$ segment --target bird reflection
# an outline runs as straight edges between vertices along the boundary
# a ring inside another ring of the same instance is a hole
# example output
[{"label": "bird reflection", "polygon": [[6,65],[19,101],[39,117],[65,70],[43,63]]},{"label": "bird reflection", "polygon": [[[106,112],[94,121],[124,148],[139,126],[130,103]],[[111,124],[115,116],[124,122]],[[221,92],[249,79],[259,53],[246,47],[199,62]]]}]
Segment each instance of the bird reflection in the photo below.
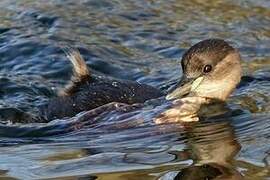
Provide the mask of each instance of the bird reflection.
[{"label": "bird reflection", "polygon": [[187,147],[185,151],[180,154],[175,153],[181,160],[188,159],[192,159],[194,163],[190,166],[181,170],[174,178],[175,180],[179,179],[184,180],[190,180],[213,179],[241,179],[243,178],[237,170],[233,164],[233,160],[241,148],[240,144],[237,141],[232,127],[228,121],[223,122],[208,122],[200,123],[194,126],[187,128],[186,134],[187,136]]}]

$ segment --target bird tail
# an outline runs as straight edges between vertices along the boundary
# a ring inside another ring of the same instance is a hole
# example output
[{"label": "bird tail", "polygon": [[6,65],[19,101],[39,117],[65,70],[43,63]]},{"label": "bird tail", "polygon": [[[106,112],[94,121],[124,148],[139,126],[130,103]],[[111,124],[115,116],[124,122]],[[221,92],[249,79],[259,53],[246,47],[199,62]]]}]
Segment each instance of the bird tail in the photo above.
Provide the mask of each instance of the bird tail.
[{"label": "bird tail", "polygon": [[59,95],[62,96],[67,96],[75,93],[76,92],[80,85],[89,80],[91,76],[90,71],[84,59],[78,50],[73,48],[65,48],[63,49],[68,59],[69,59],[73,66],[73,74],[71,80],[68,85],[66,85],[64,89],[60,90]]}]

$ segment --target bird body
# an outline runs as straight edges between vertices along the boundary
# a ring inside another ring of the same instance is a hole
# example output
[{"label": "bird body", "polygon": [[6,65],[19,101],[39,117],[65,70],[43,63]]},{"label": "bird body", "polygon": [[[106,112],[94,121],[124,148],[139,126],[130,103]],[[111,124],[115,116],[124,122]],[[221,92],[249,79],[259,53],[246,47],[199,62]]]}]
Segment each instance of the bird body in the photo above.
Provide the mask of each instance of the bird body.
[{"label": "bird body", "polygon": [[[182,115],[193,116],[198,110],[201,104],[207,104],[214,100],[225,101],[235,88],[241,79],[241,60],[239,52],[222,39],[207,39],[196,44],[186,51],[182,58],[181,64],[183,71],[183,75],[178,84],[166,96],[166,100],[175,100],[176,104],[172,109],[164,112],[162,118],[157,118],[156,123],[168,122],[168,119],[174,119],[171,121],[181,121]],[[164,96],[163,91],[145,84],[141,84],[135,81],[117,80],[104,77],[99,77],[92,75],[84,60],[78,51],[68,51],[67,56],[73,65],[73,76],[70,84],[60,92],[58,97],[52,99],[45,105],[40,108],[40,116],[47,122],[58,118],[71,117],[83,111],[87,111],[113,102],[131,104],[138,103],[142,103],[148,100]],[[187,114],[192,111],[192,114]]]}]

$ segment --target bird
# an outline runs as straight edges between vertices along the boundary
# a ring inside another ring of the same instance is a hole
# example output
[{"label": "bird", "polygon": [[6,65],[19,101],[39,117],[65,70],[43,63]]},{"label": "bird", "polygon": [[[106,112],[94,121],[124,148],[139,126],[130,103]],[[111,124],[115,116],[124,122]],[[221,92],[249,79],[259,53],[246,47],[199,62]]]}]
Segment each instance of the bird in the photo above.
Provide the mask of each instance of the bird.
[{"label": "bird", "polygon": [[182,122],[199,121],[198,113],[202,105],[212,104],[218,102],[225,102],[229,96],[237,86],[241,80],[242,73],[241,62],[241,57],[239,51],[222,39],[207,39],[199,42],[186,51],[182,57],[181,63],[183,75],[178,83],[170,91],[166,96],[166,100],[173,100],[173,106],[169,109],[162,113],[154,120],[156,124],[184,121]]},{"label": "bird", "polygon": [[185,111],[185,103],[189,105],[190,103],[195,104],[195,112],[199,108],[201,104],[206,104],[216,100],[221,101],[225,101],[235,88],[240,81],[242,72],[241,65],[241,58],[239,52],[223,39],[212,38],[200,41],[192,46],[183,54],[181,62],[182,70],[183,74],[178,83],[166,93],[157,88],[134,81],[97,76],[92,74],[85,61],[78,50],[71,50],[66,53],[68,58],[73,66],[73,74],[70,83],[58,93],[58,96],[49,100],[45,105],[39,107],[39,117],[44,122],[48,122],[52,120],[68,117],[72,117],[83,111],[88,111],[112,102],[123,103],[128,104],[143,103],[148,100],[164,97],[166,100],[171,101],[178,105],[180,104],[182,108],[176,107],[163,113],[161,117],[156,119],[157,123],[168,122],[163,118],[167,115],[174,118],[178,115],[187,114]]}]

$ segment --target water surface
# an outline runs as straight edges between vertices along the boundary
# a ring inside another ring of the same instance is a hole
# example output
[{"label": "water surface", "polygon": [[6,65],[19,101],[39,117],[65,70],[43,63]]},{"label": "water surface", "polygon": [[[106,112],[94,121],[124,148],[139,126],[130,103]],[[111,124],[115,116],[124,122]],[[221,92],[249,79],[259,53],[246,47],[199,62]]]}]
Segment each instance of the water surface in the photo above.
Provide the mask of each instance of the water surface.
[{"label": "water surface", "polygon": [[[270,3],[266,0],[241,0],[235,1],[209,0],[205,1],[195,0],[188,1],[172,0],[141,0],[137,1],[125,0],[82,0],[78,1],[66,0],[47,1],[43,0],[0,0],[0,121],[0,177],[12,179],[159,179],[197,179],[221,177],[229,179],[266,179],[270,177],[269,165],[270,157],[270,47]],[[116,78],[133,80],[151,85],[165,91],[181,77],[180,59],[184,51],[198,41],[213,37],[223,38],[239,49],[243,59],[244,79],[228,101],[228,112],[219,117],[203,118],[200,122],[185,126],[178,124],[154,125],[152,121],[154,116],[165,108],[166,104],[160,105],[154,101],[127,111],[111,109],[100,113],[83,113],[70,119],[56,120],[48,124],[28,124],[12,123],[20,120],[25,112],[35,113],[37,107],[56,95],[57,90],[64,86],[68,81],[72,71],[71,66],[61,48],[67,46],[78,48],[86,60],[94,74]]]}]

